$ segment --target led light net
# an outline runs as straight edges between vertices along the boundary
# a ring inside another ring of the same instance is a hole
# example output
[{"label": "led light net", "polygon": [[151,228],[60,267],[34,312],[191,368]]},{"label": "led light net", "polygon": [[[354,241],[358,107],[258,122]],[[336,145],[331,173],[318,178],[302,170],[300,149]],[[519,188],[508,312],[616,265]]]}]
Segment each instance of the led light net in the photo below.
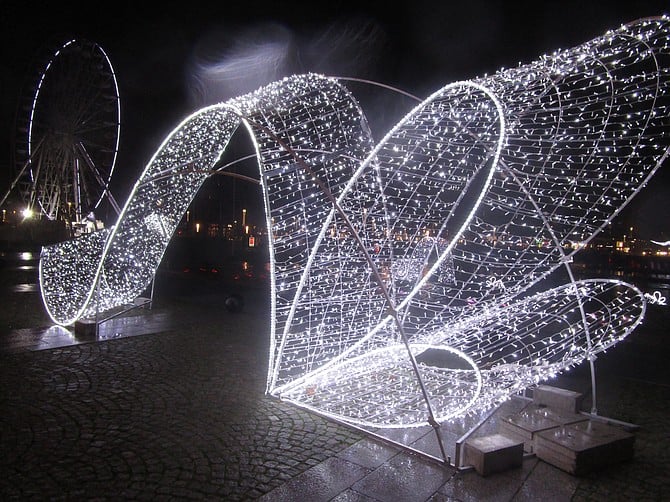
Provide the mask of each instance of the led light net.
[{"label": "led light net", "polygon": [[44,248],[40,265],[42,293],[52,318],[64,324],[133,299],[148,285],[181,216],[239,124],[247,128],[256,144],[271,239],[272,295],[271,345],[267,392],[297,404],[351,422],[378,427],[405,427],[489,409],[522,389],[549,378],[612,346],[638,325],[644,315],[645,299],[634,286],[611,280],[574,280],[569,266],[572,255],[602,229],[648,181],[668,155],[668,18],[634,21],[581,46],[542,57],[532,63],[440,89],[406,115],[380,142],[374,145],[360,106],[338,80],[313,75],[295,76],[223,104],[201,110],[182,123],[163,144],[139,180],[116,226],[109,232]]},{"label": "led light net", "polygon": [[[320,76],[309,75],[293,77],[271,85],[252,94],[201,110],[184,120],[162,144],[135,185],[116,225],[109,231],[97,233],[43,248],[40,260],[40,281],[43,300],[52,319],[59,324],[70,324],[81,318],[125,304],[140,295],[149,285],[172,235],[200,187],[224,152],[233,134],[242,122],[253,133],[258,144],[267,207],[269,228],[275,219],[274,268],[283,285],[294,283],[297,270],[306,265],[297,248],[301,238],[303,246],[310,241],[321,216],[328,209],[294,203],[315,193],[314,187],[296,167],[296,162],[288,152],[300,147],[301,155],[314,165],[315,172],[334,190],[344,183],[372,147],[369,132],[358,106],[346,90],[334,81]],[[281,297],[277,302],[280,310],[287,310]],[[293,233],[299,229],[303,235],[296,238]]]}]

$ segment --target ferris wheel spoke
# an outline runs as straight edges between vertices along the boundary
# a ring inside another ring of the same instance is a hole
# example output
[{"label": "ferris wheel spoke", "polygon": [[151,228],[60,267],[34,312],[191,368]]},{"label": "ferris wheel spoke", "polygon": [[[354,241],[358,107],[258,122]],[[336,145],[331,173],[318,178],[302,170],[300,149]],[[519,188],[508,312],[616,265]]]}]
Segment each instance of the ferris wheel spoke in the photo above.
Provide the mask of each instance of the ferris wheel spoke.
[{"label": "ferris wheel spoke", "polygon": [[82,193],[82,197],[86,202],[87,204],[81,203],[82,213],[88,213],[95,210],[102,194],[107,189],[106,185],[100,183],[103,181],[97,177],[95,166],[88,165],[85,167],[80,167],[80,184]]},{"label": "ferris wheel spoke", "polygon": [[77,146],[86,164],[89,169],[93,179],[94,179],[98,186],[102,187],[104,189],[107,187],[108,183],[105,178],[100,172],[98,168],[91,158],[85,146],[80,142]]}]

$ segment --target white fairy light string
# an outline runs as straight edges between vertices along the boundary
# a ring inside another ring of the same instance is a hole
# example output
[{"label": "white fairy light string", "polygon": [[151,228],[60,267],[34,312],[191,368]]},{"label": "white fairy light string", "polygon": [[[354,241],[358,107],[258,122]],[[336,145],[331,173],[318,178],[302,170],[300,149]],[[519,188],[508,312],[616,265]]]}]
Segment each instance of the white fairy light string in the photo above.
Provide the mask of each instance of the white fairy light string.
[{"label": "white fairy light string", "polygon": [[523,389],[546,380],[605,351],[629,334],[645,317],[645,296],[635,287],[616,280],[575,280],[569,267],[573,254],[607,225],[644,186],[669,155],[670,23],[666,17],[635,21],[584,44],[493,75],[445,86],[414,108],[376,145],[362,110],[341,80],[315,75],[296,75],[225,103],[200,110],[183,121],[163,143],[136,184],[114,228],[42,249],[40,281],[45,306],[54,321],[63,325],[134,300],[149,285],[176,226],[240,124],[250,133],[256,148],[270,240],[272,307],[267,392],[303,407],[359,425],[391,428],[431,424],[492,408]]}]

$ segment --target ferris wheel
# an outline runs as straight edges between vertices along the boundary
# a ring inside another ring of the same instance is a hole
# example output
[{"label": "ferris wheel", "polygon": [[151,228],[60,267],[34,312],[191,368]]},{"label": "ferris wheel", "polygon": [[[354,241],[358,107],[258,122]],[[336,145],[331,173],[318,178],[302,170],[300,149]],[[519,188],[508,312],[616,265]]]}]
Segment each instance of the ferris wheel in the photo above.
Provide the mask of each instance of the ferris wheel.
[{"label": "ferris wheel", "polygon": [[63,220],[70,223],[79,222],[91,217],[103,201],[107,199],[115,213],[120,213],[119,208],[108,188],[117,158],[120,128],[120,101],[116,77],[110,61],[104,50],[96,43],[84,40],[70,40],[48,57],[17,119],[21,137],[17,138],[16,158],[18,174],[9,190],[18,187],[24,201],[32,211],[39,212],[49,220]]}]

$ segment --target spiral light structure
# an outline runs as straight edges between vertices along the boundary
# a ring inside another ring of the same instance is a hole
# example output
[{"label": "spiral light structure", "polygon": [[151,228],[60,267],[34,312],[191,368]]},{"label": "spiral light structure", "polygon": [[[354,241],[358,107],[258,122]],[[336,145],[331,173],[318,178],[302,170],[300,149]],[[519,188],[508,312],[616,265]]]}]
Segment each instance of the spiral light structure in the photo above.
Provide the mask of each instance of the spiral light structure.
[{"label": "spiral light structure", "polygon": [[444,86],[415,107],[376,144],[361,107],[340,79],[311,74],[290,77],[238,98],[197,111],[179,124],[161,145],[138,180],[114,228],[43,248],[40,263],[40,283],[45,306],[54,321],[63,325],[134,300],[149,285],[175,229],[214,164],[222,157],[233,133],[242,125],[255,143],[270,238],[271,316],[267,392],[306,408],[366,427],[403,427],[436,423],[493,407],[518,392],[594,357],[627,336],[643,319],[646,299],[636,287],[614,279],[575,280],[570,268],[573,255],[599,233],[645,185],[668,156],[670,129],[669,94],[670,19],[663,17],[636,21],[588,42],[488,76]]}]

